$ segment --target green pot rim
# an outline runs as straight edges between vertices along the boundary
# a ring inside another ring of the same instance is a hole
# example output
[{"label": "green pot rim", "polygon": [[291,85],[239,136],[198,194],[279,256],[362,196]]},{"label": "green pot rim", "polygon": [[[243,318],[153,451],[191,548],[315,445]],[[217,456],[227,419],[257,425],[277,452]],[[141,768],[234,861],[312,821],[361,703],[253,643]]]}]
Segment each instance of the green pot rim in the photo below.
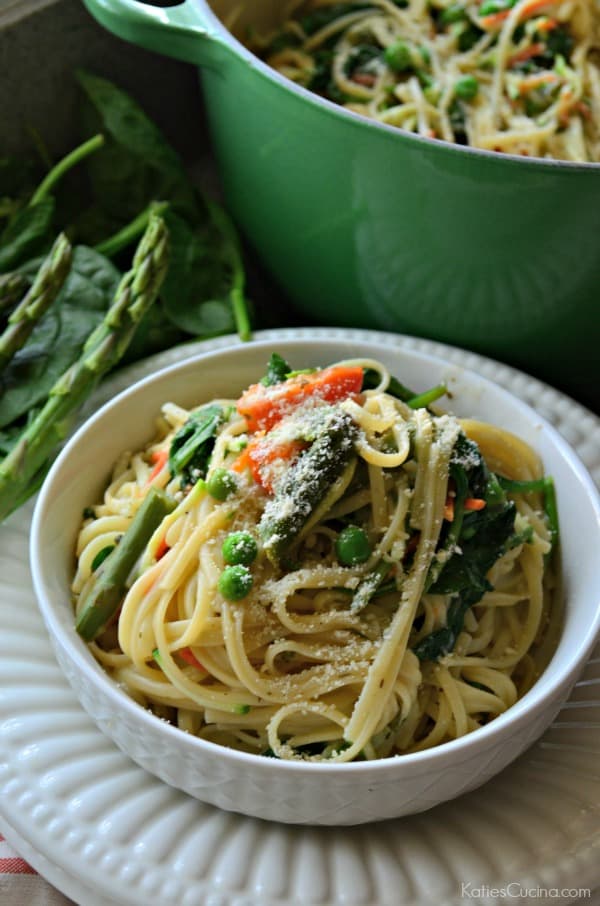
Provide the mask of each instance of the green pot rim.
[{"label": "green pot rim", "polygon": [[500,153],[464,145],[458,145],[442,139],[432,139],[358,114],[307,89],[286,78],[267,64],[238,39],[222,22],[215,13],[207,0],[185,0],[189,6],[202,6],[206,11],[208,21],[213,27],[213,31],[207,33],[207,40],[217,42],[251,65],[253,70],[285,90],[295,94],[313,106],[322,109],[357,128],[377,130],[397,141],[411,145],[421,145],[427,152],[434,151],[451,155],[470,155],[500,164],[504,163],[541,170],[563,170],[579,172],[584,171],[600,172],[600,162],[579,162],[548,158],[528,157],[506,153]]}]

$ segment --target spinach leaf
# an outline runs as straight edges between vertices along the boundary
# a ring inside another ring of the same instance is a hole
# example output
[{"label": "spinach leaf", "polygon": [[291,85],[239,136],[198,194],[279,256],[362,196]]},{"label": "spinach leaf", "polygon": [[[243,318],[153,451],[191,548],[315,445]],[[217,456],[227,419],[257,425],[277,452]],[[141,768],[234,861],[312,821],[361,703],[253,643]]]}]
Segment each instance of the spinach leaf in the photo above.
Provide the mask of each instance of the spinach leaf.
[{"label": "spinach leaf", "polygon": [[277,353],[272,353],[268,363],[266,375],[259,382],[265,386],[271,386],[285,381],[287,376],[291,371],[291,366]]},{"label": "spinach leaf", "polygon": [[478,600],[490,587],[485,574],[505,552],[507,543],[513,534],[516,511],[514,503],[508,501],[496,506],[488,506],[483,510],[467,513],[463,520],[463,527],[459,540],[461,552],[454,553],[446,563],[438,579],[429,589],[432,594],[446,594],[474,590],[480,592]]},{"label": "spinach leaf", "polygon": [[[227,300],[230,280],[227,263],[222,254],[222,240],[212,221],[207,219],[198,221],[193,227],[169,209],[164,216],[169,230],[170,242],[170,265],[161,293],[166,315],[171,322],[188,333],[199,335],[210,333],[210,312],[203,311],[203,302],[223,302]],[[222,311],[212,313],[216,320],[217,333],[220,326],[228,330],[233,327],[233,317],[223,318]]]},{"label": "spinach leaf", "polygon": [[[27,413],[31,408],[44,401],[53,384],[78,356],[85,341],[112,300],[120,275],[110,261],[87,247],[77,246],[74,251],[71,270],[62,289],[53,305],[33,331],[27,343],[7,367],[2,376],[3,391],[0,396],[0,427],[6,427]],[[26,275],[34,274],[40,262],[32,261],[22,269]]]},{"label": "spinach leaf", "polygon": [[496,561],[515,543],[520,543],[521,539],[515,535],[515,522],[516,508],[514,503],[506,501],[465,515],[460,536],[460,553],[456,552],[448,560],[435,582],[430,586],[429,591],[434,594],[453,594],[447,615],[446,626],[434,631],[420,641],[413,650],[420,660],[434,660],[453,650],[458,636],[462,630],[465,615],[469,608],[479,601],[486,591],[492,589],[486,575]]},{"label": "spinach leaf", "polygon": [[155,124],[129,95],[107,80],[80,69],[76,74],[87,101],[82,112],[85,131],[90,133],[101,132],[106,136],[106,146],[88,161],[87,169],[94,198],[101,208],[122,222],[132,219],[153,199],[168,199],[177,212],[193,219],[197,216],[196,199],[182,161]]},{"label": "spinach leaf", "polygon": [[419,643],[413,650],[420,660],[436,660],[452,651],[456,643],[458,636],[462,630],[465,615],[469,608],[479,600],[475,592],[471,594],[466,593],[456,596],[450,603],[447,615],[446,626],[431,633],[423,639]]},{"label": "spinach leaf", "polygon": [[244,340],[249,332],[244,294],[245,273],[236,235],[223,210],[212,202],[205,200],[205,216],[191,225],[169,209],[164,215],[169,230],[171,255],[169,270],[161,292],[165,315],[174,325],[187,333],[207,337],[237,329]]},{"label": "spinach leaf", "polygon": [[169,465],[171,476],[180,475],[183,484],[193,484],[201,478],[206,476],[215,441],[217,430],[224,420],[225,414],[220,406],[212,404],[194,411],[185,423],[176,433],[171,443],[169,454]]}]

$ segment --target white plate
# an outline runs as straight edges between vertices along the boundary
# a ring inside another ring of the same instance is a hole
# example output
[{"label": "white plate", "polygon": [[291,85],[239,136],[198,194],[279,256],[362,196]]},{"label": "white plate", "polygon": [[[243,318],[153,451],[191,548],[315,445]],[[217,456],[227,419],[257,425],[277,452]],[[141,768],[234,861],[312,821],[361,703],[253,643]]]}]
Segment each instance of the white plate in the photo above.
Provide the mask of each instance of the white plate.
[{"label": "white plate", "polygon": [[[84,712],[55,661],[31,588],[27,547],[32,505],[14,515],[0,531],[0,831],[43,876],[83,906],[159,903],[180,906],[420,906],[478,903],[539,903],[539,889],[553,889],[552,902],[570,902],[579,890],[600,885],[600,649],[551,728],[528,752],[483,788],[428,812],[400,820],[353,828],[304,828],[272,824],[219,811],[174,790],[136,766],[107,739]],[[292,336],[368,340],[437,355],[490,377],[539,410],[570,441],[600,486],[600,420],[573,401],[526,375],[477,355],[428,341],[362,331],[303,328],[260,332],[259,337],[274,342]],[[138,378],[187,354],[230,346],[233,338],[221,338],[159,355],[107,381],[93,399],[95,407]]]}]

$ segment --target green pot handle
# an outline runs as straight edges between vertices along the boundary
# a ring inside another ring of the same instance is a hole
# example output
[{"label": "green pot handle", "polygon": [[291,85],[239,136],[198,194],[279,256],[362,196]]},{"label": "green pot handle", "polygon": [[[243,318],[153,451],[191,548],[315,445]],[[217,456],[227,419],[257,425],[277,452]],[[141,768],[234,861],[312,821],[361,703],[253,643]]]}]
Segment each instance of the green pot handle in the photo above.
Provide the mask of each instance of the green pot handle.
[{"label": "green pot handle", "polygon": [[170,56],[182,61],[195,64],[206,62],[212,58],[212,50],[225,46],[212,25],[203,20],[202,7],[193,0],[186,0],[178,6],[158,7],[134,0],[84,0],[87,9],[98,22],[117,36],[146,49]]}]

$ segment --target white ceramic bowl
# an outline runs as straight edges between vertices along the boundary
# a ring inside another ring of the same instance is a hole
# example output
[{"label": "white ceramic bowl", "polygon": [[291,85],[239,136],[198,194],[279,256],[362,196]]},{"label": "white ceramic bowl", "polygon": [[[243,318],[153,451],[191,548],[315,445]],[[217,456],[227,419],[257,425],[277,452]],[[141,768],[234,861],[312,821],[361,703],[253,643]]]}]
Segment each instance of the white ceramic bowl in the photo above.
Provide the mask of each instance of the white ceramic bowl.
[{"label": "white ceramic bowl", "polygon": [[474,733],[431,750],[380,761],[336,765],[280,761],[234,751],[187,735],[157,718],[135,703],[106,675],[75,632],[69,589],[74,567],[75,540],[84,507],[94,502],[104,488],[112,464],[123,450],[139,448],[152,437],[156,414],[167,399],[191,407],[217,396],[233,396],[260,376],[273,346],[263,341],[198,356],[162,370],[125,391],[91,417],[66,445],[47,478],[36,505],[31,534],[31,559],[36,595],[59,662],[81,702],[100,727],[133,760],[163,780],[197,798],[220,807],[268,819],[294,823],[327,824],[357,824],[419,812],[476,787],[501,770],[543,733],[568,695],[591,650],[600,627],[600,501],[592,481],[575,454],[557,432],[525,404],[483,377],[425,354],[395,350],[372,343],[353,343],[336,338],[279,342],[276,349],[295,367],[322,365],[357,355],[380,358],[402,382],[420,391],[445,379],[453,396],[447,408],[458,415],[478,417],[510,429],[537,449],[556,484],[561,531],[565,613],[563,630],[553,659],[534,687],[507,712]]}]

